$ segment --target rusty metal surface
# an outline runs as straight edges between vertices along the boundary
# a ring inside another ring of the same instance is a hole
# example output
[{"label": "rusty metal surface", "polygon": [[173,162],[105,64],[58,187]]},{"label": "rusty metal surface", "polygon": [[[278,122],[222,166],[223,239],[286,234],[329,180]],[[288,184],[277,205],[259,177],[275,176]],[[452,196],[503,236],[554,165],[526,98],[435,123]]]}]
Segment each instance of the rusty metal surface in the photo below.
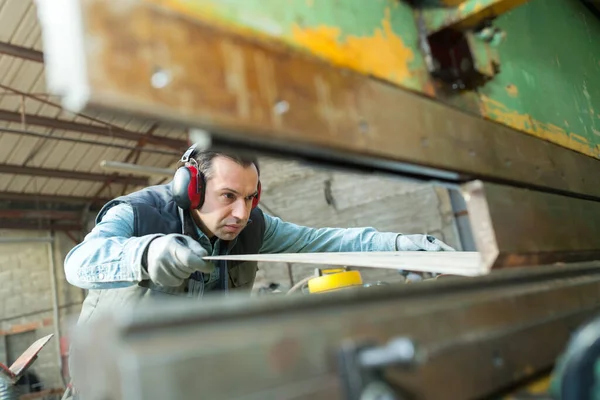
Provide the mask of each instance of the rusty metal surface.
[{"label": "rusty metal surface", "polygon": [[50,334],[46,336],[39,339],[29,346],[27,350],[19,356],[15,362],[10,366],[10,370],[15,376],[17,380],[21,375],[35,360],[38,354],[54,335],[55,334]]},{"label": "rusty metal surface", "polygon": [[476,244],[484,264],[489,268],[497,268],[515,266],[548,264],[558,262],[564,263],[578,261],[600,259],[600,243],[597,239],[600,235],[600,202],[574,198],[553,194],[474,181],[464,185],[462,191],[465,199]]},{"label": "rusty metal surface", "polygon": [[499,125],[445,106],[433,101],[348,71],[342,71],[314,59],[278,46],[268,46],[217,28],[201,24],[140,1],[129,1],[123,4],[89,0],[83,3],[83,13],[91,45],[86,55],[91,91],[90,108],[127,112],[209,129],[227,138],[297,154],[313,154],[318,150],[320,158],[328,158],[335,151],[351,161],[366,156],[368,164],[391,161],[386,167],[392,169],[400,162],[457,172],[465,175],[464,179],[478,178],[529,185],[600,197],[600,178],[598,161]]},{"label": "rusty metal surface", "polygon": [[77,375],[76,386],[86,394],[86,399],[185,399],[199,395],[213,399],[280,399],[303,398],[322,399],[341,398],[335,355],[344,340],[369,340],[381,345],[398,336],[414,338],[426,355],[425,363],[410,371],[394,368],[385,369],[390,384],[417,399],[455,399],[476,398],[493,392],[550,367],[566,343],[571,331],[600,310],[600,271],[598,262],[568,266],[501,270],[487,277],[450,279],[416,284],[343,291],[321,296],[291,296],[279,299],[235,297],[207,300],[201,304],[186,302],[157,304],[132,310],[121,310],[80,329],[74,340],[74,364],[85,360],[86,368]]}]

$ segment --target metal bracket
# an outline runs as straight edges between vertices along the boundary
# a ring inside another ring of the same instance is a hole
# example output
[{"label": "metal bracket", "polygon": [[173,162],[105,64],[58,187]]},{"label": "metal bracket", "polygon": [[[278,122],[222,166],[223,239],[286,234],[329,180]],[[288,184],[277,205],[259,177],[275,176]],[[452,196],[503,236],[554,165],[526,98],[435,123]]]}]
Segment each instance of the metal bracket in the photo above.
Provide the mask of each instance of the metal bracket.
[{"label": "metal bracket", "polygon": [[416,3],[418,7],[417,16],[421,39],[421,47],[424,53],[429,72],[435,77],[451,85],[453,90],[472,89],[491,79],[499,72],[500,64],[497,47],[505,39],[505,32],[492,25],[492,20],[498,16],[526,2],[528,0],[469,0],[434,3],[426,0],[422,0]]},{"label": "metal bracket", "polygon": [[417,347],[411,339],[404,337],[399,337],[382,346],[377,346],[372,343],[363,343],[359,344],[353,341],[347,341],[342,344],[338,356],[340,378],[348,400],[400,400],[404,398],[386,383],[382,370],[385,366],[399,366],[407,368],[415,366],[417,362]]}]

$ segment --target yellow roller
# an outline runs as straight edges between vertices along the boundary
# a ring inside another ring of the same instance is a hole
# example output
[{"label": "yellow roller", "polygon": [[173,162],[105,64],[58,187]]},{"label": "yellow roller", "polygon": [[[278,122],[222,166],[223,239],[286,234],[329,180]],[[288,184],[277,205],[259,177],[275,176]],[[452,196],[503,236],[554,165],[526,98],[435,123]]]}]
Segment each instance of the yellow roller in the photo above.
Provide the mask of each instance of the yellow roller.
[{"label": "yellow roller", "polygon": [[308,281],[308,288],[310,293],[321,293],[363,284],[361,275],[359,271],[345,271],[341,272],[333,273],[314,278]]}]

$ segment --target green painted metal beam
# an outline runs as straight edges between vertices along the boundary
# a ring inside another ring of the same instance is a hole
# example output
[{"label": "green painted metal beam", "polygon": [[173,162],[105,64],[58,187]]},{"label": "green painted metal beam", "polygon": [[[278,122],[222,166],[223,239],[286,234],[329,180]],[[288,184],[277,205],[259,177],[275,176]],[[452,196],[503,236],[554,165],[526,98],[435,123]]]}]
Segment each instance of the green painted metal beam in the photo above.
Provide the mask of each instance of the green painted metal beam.
[{"label": "green painted metal beam", "polygon": [[281,0],[145,0],[177,10],[193,18],[223,25],[229,29],[239,30],[243,33],[267,40],[276,39],[302,51],[306,51],[340,66],[378,77],[417,91],[427,91],[432,94],[424,60],[418,49],[419,35],[412,7],[405,1],[389,0],[287,0],[283,7]]},{"label": "green painted metal beam", "polygon": [[[494,22],[506,32],[506,39],[498,46],[500,73],[475,92],[452,93],[442,92],[429,75],[420,46],[415,11],[408,2],[396,0],[287,0],[283,6],[281,0],[144,0],[176,10],[198,20],[222,26],[262,40],[274,40],[285,43],[293,49],[311,54],[340,67],[348,68],[410,90],[423,93],[514,128],[600,159],[600,43],[600,21],[578,0],[532,0],[497,18]],[[467,0],[464,4],[511,4],[515,3],[486,0]]]}]

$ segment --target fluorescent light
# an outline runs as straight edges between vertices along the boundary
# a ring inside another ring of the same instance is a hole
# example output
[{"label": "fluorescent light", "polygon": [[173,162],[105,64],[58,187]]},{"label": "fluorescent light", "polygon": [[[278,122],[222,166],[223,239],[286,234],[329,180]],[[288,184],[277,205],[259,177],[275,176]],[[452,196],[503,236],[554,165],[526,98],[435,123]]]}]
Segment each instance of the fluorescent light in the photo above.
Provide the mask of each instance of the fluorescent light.
[{"label": "fluorescent light", "polygon": [[165,168],[154,167],[120,162],[104,160],[100,162],[100,165],[104,170],[114,172],[129,173],[148,177],[153,176],[165,178],[172,178],[174,174],[173,170]]}]

